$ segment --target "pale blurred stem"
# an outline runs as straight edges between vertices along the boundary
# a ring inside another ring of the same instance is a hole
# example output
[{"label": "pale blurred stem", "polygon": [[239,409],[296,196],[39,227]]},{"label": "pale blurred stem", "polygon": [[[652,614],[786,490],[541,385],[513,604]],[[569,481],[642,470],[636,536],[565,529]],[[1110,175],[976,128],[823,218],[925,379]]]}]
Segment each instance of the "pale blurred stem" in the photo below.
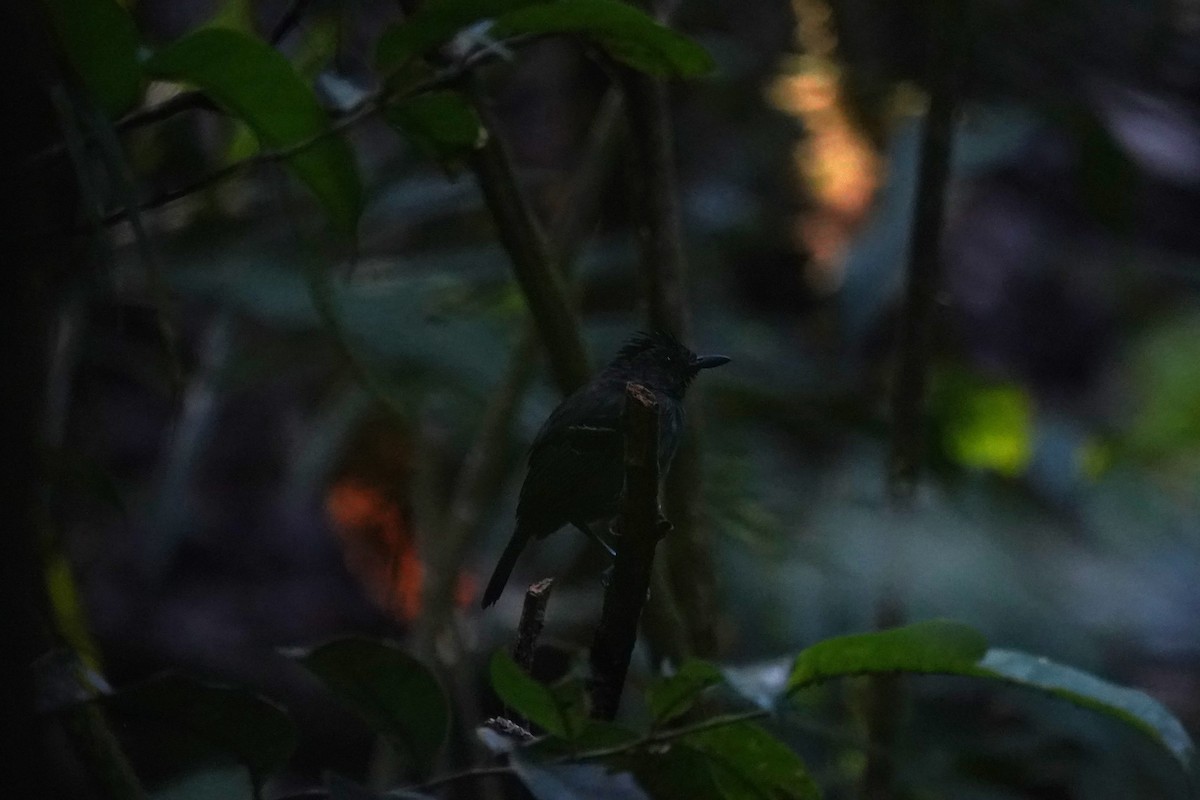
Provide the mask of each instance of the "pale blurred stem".
[{"label": "pale blurred stem", "polygon": [[472,82],[471,93],[488,135],[484,145],[473,152],[469,161],[495,224],[500,241],[510,259],[515,277],[523,294],[555,382],[564,394],[569,394],[588,380],[590,370],[579,322],[560,270],[559,261],[552,249],[530,199],[517,180],[511,155],[500,135],[496,117],[477,86]]},{"label": "pale blurred stem", "polygon": [[[898,348],[891,398],[891,444],[888,464],[887,487],[893,515],[911,514],[924,460],[927,389],[931,367],[937,299],[942,282],[942,241],[947,183],[950,175],[959,78],[963,64],[962,42],[963,32],[960,3],[935,3],[929,69],[929,105],[922,134],[914,216],[912,224],[904,303],[899,321]],[[875,676],[866,687],[865,716],[870,747],[862,778],[861,797],[865,800],[887,800],[895,796],[893,748],[905,699],[904,684],[897,676]],[[876,612],[876,628],[900,625],[906,616],[902,592],[895,586],[885,585]]]},{"label": "pale blurred stem", "polygon": [[[686,289],[686,269],[667,86],[661,80],[623,67],[620,72],[630,133],[630,187],[635,233],[639,254],[640,296],[647,325],[668,330],[688,342],[691,325]],[[689,405],[689,431],[676,456],[666,484],[666,504],[676,527],[665,542],[664,559],[660,559],[653,592],[657,609],[647,617],[648,624],[676,617],[682,624],[686,640],[680,643],[678,633],[656,637],[675,659],[688,654],[711,656],[717,651],[716,620],[716,584],[709,532],[700,522],[697,505],[702,474],[701,463],[702,419],[694,402]]]}]

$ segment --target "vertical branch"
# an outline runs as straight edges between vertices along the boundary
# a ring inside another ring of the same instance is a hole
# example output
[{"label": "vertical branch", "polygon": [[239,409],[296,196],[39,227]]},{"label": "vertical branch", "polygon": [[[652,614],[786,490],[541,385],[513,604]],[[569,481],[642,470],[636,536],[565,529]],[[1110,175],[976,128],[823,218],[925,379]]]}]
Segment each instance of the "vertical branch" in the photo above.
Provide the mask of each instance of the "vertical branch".
[{"label": "vertical branch", "polygon": [[950,37],[962,36],[947,11],[954,3],[940,3],[933,8],[937,18],[932,39],[929,104],[921,139],[915,209],[912,225],[905,296],[898,332],[898,351],[891,402],[891,450],[889,460],[888,489],[894,503],[903,508],[911,504],[919,477],[924,453],[926,395],[929,376],[937,295],[942,281],[941,245],[947,180],[950,172],[954,123],[957,107],[954,86],[959,61]]},{"label": "vertical branch", "polygon": [[661,531],[658,498],[658,405],[651,391],[630,382],[627,386],[623,416],[625,484],[619,521],[620,536],[611,579],[604,598],[602,613],[591,651],[591,693],[593,716],[607,721],[615,718],[652,575],[654,553]]},{"label": "vertical branch", "polygon": [[[686,262],[682,238],[679,196],[674,164],[673,141],[666,85],[659,79],[624,68],[621,73],[630,130],[631,203],[639,255],[639,283],[644,316],[650,328],[663,328],[688,341],[691,327],[686,288]],[[660,577],[655,583],[655,603],[673,607],[684,627],[683,645],[698,655],[713,655],[717,646],[714,622],[716,615],[716,585],[710,537],[699,521],[697,491],[702,479],[700,442],[703,422],[694,403],[689,404],[690,433],[681,444],[667,481],[666,498],[676,525],[666,545],[666,563],[659,567]]]},{"label": "vertical branch", "polygon": [[[893,511],[905,514],[911,510],[920,476],[925,448],[925,415],[937,297],[942,281],[942,244],[947,184],[950,175],[955,118],[957,111],[957,82],[962,66],[961,41],[962,33],[961,4],[952,1],[933,4],[928,71],[929,103],[921,139],[914,215],[912,225],[904,304],[899,325],[898,350],[891,400],[891,443],[888,466],[887,487]],[[892,752],[903,702],[904,686],[898,676],[878,676],[867,682],[865,704],[869,748],[860,789],[863,800],[887,800],[894,797],[894,760]],[[903,623],[904,602],[893,586],[885,586],[876,610],[876,627],[883,628]]]},{"label": "vertical branch", "polygon": [[588,360],[578,321],[549,243],[527,195],[519,186],[509,150],[500,137],[496,119],[486,101],[479,99],[477,92],[476,107],[488,133],[486,143],[472,154],[470,163],[495,222],[500,240],[511,260],[515,276],[521,288],[556,382],[566,395],[585,383],[589,375]]}]

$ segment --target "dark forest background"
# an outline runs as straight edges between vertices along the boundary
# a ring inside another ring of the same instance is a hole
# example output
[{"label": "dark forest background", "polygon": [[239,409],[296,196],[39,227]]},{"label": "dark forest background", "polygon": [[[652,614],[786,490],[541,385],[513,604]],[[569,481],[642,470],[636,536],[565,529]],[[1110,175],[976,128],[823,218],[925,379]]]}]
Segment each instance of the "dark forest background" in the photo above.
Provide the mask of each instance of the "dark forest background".
[{"label": "dark forest background", "polygon": [[[800,649],[831,636],[942,616],[965,621],[1000,646],[1037,653],[1150,694],[1194,733],[1200,721],[1200,4],[1188,1],[886,2],[879,0],[688,0],[653,10],[713,60],[692,70],[691,51],[617,30],[500,37],[468,12],[457,34],[389,72],[376,55],[381,33],[418,13],[415,2],[127,2],[146,74],[131,91],[80,65],[121,58],[123,27],[78,0],[5,12],[11,98],[26,115],[9,167],[8,228],[11,357],[12,383],[14,528],[34,532],[11,580],[45,587],[45,615],[78,670],[111,687],[135,686],[165,669],[254,690],[288,709],[297,743],[259,797],[295,796],[333,772],[374,792],[410,782],[406,764],[281,648],[309,647],[349,632],[396,641],[438,674],[455,720],[436,766],[449,773],[492,758],[473,728],[504,709],[487,682],[490,654],[513,644],[525,585],[557,577],[532,674],[546,682],[571,674],[597,623],[606,558],[593,544],[569,530],[527,550],[500,605],[480,613],[479,591],[510,532],[527,446],[564,387],[563,340],[530,323],[528,288],[513,277],[512,226],[490,203],[480,132],[507,148],[517,185],[546,234],[593,370],[655,315],[639,233],[648,225],[637,121],[629,128],[629,72],[662,64],[682,247],[673,317],[693,350],[728,354],[733,362],[696,382],[687,458],[666,495],[684,544],[665,543],[629,685],[643,689],[663,664],[702,656],[766,687]],[[1189,792],[1171,758],[1125,724],[1039,694],[945,678],[912,679],[889,694],[896,730],[879,742],[866,678],[826,685],[777,729],[828,797],[859,797],[875,743],[888,751],[887,798],[1166,798]],[[950,92],[954,122],[933,311],[916,485],[898,485],[891,400],[930,92]],[[337,133],[308,149],[346,147],[355,175],[307,174],[288,151],[307,134],[268,131],[274,91],[264,82],[258,111],[171,78],[195,67],[170,46],[208,25],[255,39],[281,52]],[[169,748],[160,734],[111,725],[147,792],[165,798],[243,796],[235,766]],[[104,796],[67,727],[32,741],[55,768],[44,796]],[[446,797],[556,796],[502,776],[438,789]],[[382,112],[371,105],[385,88],[426,82],[439,99]],[[611,786],[557,796],[629,796]],[[643,701],[627,699],[627,717],[646,716]]]}]

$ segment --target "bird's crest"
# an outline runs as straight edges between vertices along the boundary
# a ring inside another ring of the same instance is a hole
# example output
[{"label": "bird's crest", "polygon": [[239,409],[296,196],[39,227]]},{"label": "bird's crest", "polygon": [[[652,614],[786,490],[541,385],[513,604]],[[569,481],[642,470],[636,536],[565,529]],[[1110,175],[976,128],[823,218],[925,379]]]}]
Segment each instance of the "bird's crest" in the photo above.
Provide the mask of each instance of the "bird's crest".
[{"label": "bird's crest", "polygon": [[640,331],[634,334],[621,348],[618,352],[618,358],[625,359],[630,359],[642,353],[657,347],[669,348],[675,350],[685,350],[684,346],[671,334],[660,328],[649,332]]}]

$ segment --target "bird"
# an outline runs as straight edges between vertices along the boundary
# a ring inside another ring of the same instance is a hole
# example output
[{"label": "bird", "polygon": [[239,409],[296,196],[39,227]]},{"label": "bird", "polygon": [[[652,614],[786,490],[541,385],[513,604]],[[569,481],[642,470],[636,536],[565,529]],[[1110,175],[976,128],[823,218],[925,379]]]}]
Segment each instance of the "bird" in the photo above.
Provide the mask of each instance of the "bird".
[{"label": "bird", "polygon": [[542,539],[569,524],[577,528],[614,555],[614,549],[594,530],[593,525],[616,516],[624,483],[622,413],[628,382],[639,383],[653,393],[659,409],[658,459],[660,480],[666,474],[680,439],[684,423],[683,396],[698,372],[728,363],[730,358],[720,355],[697,356],[667,331],[637,332],[624,343],[612,361],[589,382],[566,398],[546,419],[530,447],[526,476],[519,494],[515,529],[493,572],[482,597],[482,608],[488,608],[499,599],[518,557],[532,539]]}]

